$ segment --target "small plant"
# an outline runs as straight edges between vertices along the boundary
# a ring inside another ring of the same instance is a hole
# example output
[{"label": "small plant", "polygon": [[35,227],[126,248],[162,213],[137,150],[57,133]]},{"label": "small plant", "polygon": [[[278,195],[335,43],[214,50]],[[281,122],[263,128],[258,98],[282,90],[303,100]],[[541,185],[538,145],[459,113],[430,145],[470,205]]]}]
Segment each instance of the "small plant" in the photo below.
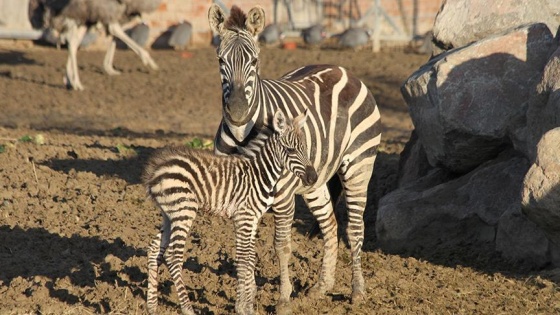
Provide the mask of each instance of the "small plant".
[{"label": "small plant", "polygon": [[18,139],[19,142],[29,142],[33,141],[33,137],[29,135],[25,135]]},{"label": "small plant", "polygon": [[125,157],[134,157],[138,154],[135,149],[129,146],[122,144],[117,144],[116,146],[117,152],[121,155]]},{"label": "small plant", "polygon": [[186,144],[188,146],[195,149],[212,149],[213,147],[213,142],[210,140],[206,140],[195,137],[191,141],[187,141]]},{"label": "small plant", "polygon": [[29,135],[25,135],[16,140],[18,140],[19,142],[30,143],[28,142],[33,142],[36,144],[40,145],[44,144],[45,140],[43,135],[42,134],[38,134],[34,136]]},{"label": "small plant", "polygon": [[2,144],[0,144],[0,153],[4,153],[6,150],[6,145]]}]

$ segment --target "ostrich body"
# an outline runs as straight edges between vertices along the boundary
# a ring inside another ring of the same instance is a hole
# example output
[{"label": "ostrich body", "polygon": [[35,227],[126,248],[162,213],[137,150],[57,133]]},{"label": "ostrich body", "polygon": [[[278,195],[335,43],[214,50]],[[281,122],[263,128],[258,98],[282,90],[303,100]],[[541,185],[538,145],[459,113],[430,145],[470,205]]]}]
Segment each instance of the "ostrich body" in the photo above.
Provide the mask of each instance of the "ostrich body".
[{"label": "ostrich body", "polygon": [[[44,12],[44,18],[45,26],[53,29],[60,33],[61,39],[67,41],[69,55],[66,67],[66,73],[65,82],[69,88],[76,90],[83,90],[78,73],[77,56],[77,50],[88,28],[99,23],[106,27],[108,34],[121,40],[140,57],[144,65],[157,71],[158,67],[147,51],[131,39],[124,31],[121,25],[135,17],[148,12],[155,11],[162,0],[38,0],[41,8]],[[112,67],[116,44],[115,38],[113,38],[104,58],[104,70],[112,76],[121,73]]]}]

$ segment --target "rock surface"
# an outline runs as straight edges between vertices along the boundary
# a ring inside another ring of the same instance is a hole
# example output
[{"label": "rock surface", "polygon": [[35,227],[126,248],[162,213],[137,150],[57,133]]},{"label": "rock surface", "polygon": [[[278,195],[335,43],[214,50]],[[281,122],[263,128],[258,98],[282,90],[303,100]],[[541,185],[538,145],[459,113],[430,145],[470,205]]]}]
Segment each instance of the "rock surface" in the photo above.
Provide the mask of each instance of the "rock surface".
[{"label": "rock surface", "polygon": [[522,194],[522,200],[523,212],[544,231],[551,240],[557,244],[560,244],[560,141],[560,128],[556,128],[544,134],[537,147],[537,156],[536,160],[527,173],[524,180],[524,186]]},{"label": "rock surface", "polygon": [[380,200],[376,225],[377,240],[382,249],[394,252],[413,252],[419,250],[463,243],[494,242],[498,222],[505,210],[519,205],[521,184],[529,165],[528,160],[511,151],[502,154],[498,159],[488,162],[466,175],[438,184],[430,187],[433,178],[441,178],[436,170],[407,186],[389,193]]},{"label": "rock surface", "polygon": [[541,72],[548,59],[550,50],[553,45],[553,38],[547,26],[543,24],[534,24],[510,31],[499,36],[491,37],[470,45],[438,56],[414,73],[405,83],[402,88],[403,95],[409,106],[410,113],[420,140],[426,152],[428,160],[432,166],[440,166],[457,173],[465,173],[499,154],[511,141],[511,128],[525,119],[528,98],[535,93],[535,88],[541,76]]},{"label": "rock surface", "polygon": [[491,1],[483,0],[446,0],[436,17],[433,30],[435,38],[441,48],[448,49],[461,47],[493,35],[503,32],[521,25],[541,22],[546,24],[552,33],[556,31],[560,22],[560,5],[554,0],[495,0]]}]

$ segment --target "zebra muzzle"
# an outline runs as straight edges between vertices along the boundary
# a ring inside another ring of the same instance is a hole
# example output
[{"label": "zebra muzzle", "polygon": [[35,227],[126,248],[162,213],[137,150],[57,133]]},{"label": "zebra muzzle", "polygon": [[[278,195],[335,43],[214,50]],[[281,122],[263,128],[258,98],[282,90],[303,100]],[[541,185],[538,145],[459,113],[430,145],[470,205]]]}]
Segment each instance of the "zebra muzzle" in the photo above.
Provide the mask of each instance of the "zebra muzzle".
[{"label": "zebra muzzle", "polygon": [[312,166],[306,166],[306,168],[304,176],[301,177],[303,184],[307,186],[310,186],[316,183],[318,178],[317,174],[315,170]]}]

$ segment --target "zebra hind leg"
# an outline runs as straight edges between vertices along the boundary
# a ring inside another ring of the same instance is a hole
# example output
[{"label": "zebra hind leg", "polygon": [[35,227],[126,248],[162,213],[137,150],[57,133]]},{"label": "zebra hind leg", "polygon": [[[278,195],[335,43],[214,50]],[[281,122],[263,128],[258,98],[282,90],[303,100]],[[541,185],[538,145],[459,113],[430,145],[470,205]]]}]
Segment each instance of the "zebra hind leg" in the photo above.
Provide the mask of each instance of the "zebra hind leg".
[{"label": "zebra hind leg", "polygon": [[352,261],[352,303],[358,303],[364,300],[365,294],[365,283],[362,271],[361,259],[362,247],[364,240],[364,222],[363,217],[367,199],[367,190],[372,173],[376,155],[374,154],[360,160],[353,160],[339,170],[345,193],[348,212],[348,218],[347,235],[351,249]]},{"label": "zebra hind leg", "polygon": [[322,297],[326,293],[333,288],[335,281],[335,272],[336,268],[338,251],[337,224],[333,209],[333,205],[327,185],[323,185],[314,191],[303,196],[308,207],[316,219],[318,223],[323,236],[324,247],[323,260],[319,277],[319,281],[309,290],[309,296],[317,298]]},{"label": "zebra hind leg", "polygon": [[165,214],[163,216],[163,222],[161,230],[153,240],[150,245],[148,252],[148,279],[147,302],[148,313],[152,315],[157,314],[158,292],[158,277],[159,267],[163,262],[165,253],[169,243],[169,239],[170,229],[169,220]]},{"label": "zebra hind leg", "polygon": [[171,217],[170,240],[169,246],[164,256],[166,264],[174,283],[176,289],[181,310],[183,315],[194,315],[195,313],[188,296],[188,292],[183,280],[182,273],[183,260],[185,249],[186,240],[193,221],[196,215],[196,211],[192,211],[192,216],[178,214],[180,215],[176,218]]}]

